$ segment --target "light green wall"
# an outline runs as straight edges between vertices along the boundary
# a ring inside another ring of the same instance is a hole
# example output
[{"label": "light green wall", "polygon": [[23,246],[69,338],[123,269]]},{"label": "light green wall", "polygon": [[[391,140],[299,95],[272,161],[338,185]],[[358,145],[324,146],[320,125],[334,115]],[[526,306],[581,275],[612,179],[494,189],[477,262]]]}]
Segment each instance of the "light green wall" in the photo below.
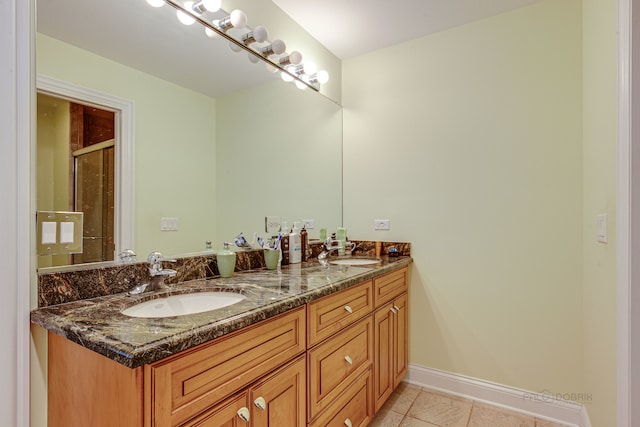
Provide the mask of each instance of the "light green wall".
[{"label": "light green wall", "polygon": [[[206,239],[215,240],[215,99],[181,87],[38,33],[36,65],[38,73],[135,101],[135,127],[135,237],[134,250],[143,258],[152,251],[158,250],[166,254],[178,254],[202,249]],[[160,232],[160,217],[179,217],[179,232]]]},{"label": "light green wall", "polygon": [[[68,101],[60,100],[54,100],[44,95],[38,95],[37,118],[37,151],[36,155],[37,165],[37,188],[43,189],[37,193],[36,207],[37,211],[66,211],[70,209],[69,190],[69,163],[70,105]],[[67,264],[69,259],[67,255],[38,256],[38,268]]]},{"label": "light green wall", "polygon": [[[530,390],[566,393],[583,391],[582,266],[582,94],[581,0],[548,1],[351,59],[343,62],[345,224],[357,238],[411,241],[414,260],[410,289],[410,362]],[[373,219],[390,219],[390,232],[373,232]]]},{"label": "light green wall", "polygon": [[333,231],[342,224],[342,109],[326,98],[310,91],[301,91],[293,85],[275,81],[241,91],[217,99],[217,200],[217,234],[221,239],[215,246],[220,248],[223,240],[231,241],[241,230],[249,240],[256,231],[264,237],[264,216],[279,216],[290,225],[295,221],[312,218],[318,225],[308,233],[310,238],[317,238],[319,226]]},{"label": "light green wall", "polygon": [[[586,404],[593,427],[613,426],[616,422],[616,226],[616,171],[617,111],[617,2],[613,0],[583,0],[583,98],[583,129],[584,271],[583,312],[585,373],[585,391],[591,394],[591,399]],[[596,218],[598,214],[608,214],[608,244],[596,242]]]}]

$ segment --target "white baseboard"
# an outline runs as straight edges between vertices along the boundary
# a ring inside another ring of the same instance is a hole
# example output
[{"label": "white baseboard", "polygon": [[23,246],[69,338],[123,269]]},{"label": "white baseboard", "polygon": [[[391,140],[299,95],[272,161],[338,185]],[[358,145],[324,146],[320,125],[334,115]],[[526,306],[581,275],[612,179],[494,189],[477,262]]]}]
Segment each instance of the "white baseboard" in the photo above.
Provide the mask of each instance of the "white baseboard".
[{"label": "white baseboard", "polygon": [[574,427],[591,427],[586,408],[581,404],[556,398],[550,394],[532,392],[444,371],[410,364],[408,370],[406,381],[412,384],[483,402],[531,416]]}]

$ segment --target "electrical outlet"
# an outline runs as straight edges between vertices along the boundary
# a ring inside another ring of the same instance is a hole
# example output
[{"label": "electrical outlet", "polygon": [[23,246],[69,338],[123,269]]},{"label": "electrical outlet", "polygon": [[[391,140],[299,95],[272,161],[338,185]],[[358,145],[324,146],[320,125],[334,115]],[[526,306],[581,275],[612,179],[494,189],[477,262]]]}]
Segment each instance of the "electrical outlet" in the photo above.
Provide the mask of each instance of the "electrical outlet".
[{"label": "electrical outlet", "polygon": [[281,217],[279,216],[266,216],[265,219],[265,232],[272,236],[277,234],[280,231],[281,227]]},{"label": "electrical outlet", "polygon": [[178,218],[172,217],[162,217],[160,227],[161,231],[178,231]]},{"label": "electrical outlet", "polygon": [[390,230],[390,221],[388,220],[374,220],[374,230]]},{"label": "electrical outlet", "polygon": [[312,219],[305,219],[301,222],[303,222],[303,225],[307,230],[314,229],[314,227],[315,221]]}]

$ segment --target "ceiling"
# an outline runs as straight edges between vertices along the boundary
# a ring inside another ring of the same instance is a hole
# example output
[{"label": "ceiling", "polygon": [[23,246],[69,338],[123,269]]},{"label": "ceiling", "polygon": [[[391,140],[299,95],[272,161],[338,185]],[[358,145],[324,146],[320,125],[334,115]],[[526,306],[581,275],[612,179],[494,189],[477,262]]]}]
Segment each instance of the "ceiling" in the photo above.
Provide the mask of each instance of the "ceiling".
[{"label": "ceiling", "polygon": [[[202,27],[197,24],[188,26],[178,24],[172,7],[151,8],[144,0],[36,0],[37,31],[130,67],[213,97],[219,97],[248,86],[259,84],[279,77],[266,71],[261,64],[250,65],[246,53],[232,53],[226,40],[212,40],[206,37]],[[378,0],[272,0],[282,9],[338,57],[344,59],[511,10],[534,3],[538,0],[397,0],[392,3]],[[230,34],[237,38],[245,31],[229,30]]]},{"label": "ceiling", "polygon": [[392,2],[380,0],[271,0],[276,4],[321,43],[340,59],[348,59],[369,52],[467,23],[492,16],[535,3],[541,0],[396,0]]}]

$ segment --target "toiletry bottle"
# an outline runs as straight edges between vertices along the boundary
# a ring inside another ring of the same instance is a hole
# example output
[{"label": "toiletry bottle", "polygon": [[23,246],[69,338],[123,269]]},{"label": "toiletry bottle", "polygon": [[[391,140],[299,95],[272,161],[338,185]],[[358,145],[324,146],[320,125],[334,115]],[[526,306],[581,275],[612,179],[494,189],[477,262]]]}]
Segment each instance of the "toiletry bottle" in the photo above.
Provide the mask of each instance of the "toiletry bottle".
[{"label": "toiletry bottle", "polygon": [[300,232],[302,259],[303,263],[307,261],[309,257],[308,233],[305,226],[304,225],[302,229]]},{"label": "toiletry bottle", "polygon": [[290,247],[289,230],[287,224],[283,222],[282,231],[281,230],[282,237],[280,247],[281,247],[282,257],[281,265],[288,265],[290,261],[290,253],[289,249]]},{"label": "toiletry bottle", "polygon": [[224,246],[222,251],[219,251],[216,255],[217,264],[219,272],[221,277],[232,277],[235,269],[236,257],[236,253],[230,250],[228,242],[224,242]]},{"label": "toiletry bottle", "polygon": [[346,243],[346,228],[342,227],[338,227],[336,235],[337,235],[336,239],[338,240],[338,247],[339,245],[338,251],[339,255],[345,255]]},{"label": "toiletry bottle", "polygon": [[289,235],[289,263],[292,264],[300,263],[302,260],[302,252],[301,237],[299,231],[299,222],[294,222],[294,225]]}]

